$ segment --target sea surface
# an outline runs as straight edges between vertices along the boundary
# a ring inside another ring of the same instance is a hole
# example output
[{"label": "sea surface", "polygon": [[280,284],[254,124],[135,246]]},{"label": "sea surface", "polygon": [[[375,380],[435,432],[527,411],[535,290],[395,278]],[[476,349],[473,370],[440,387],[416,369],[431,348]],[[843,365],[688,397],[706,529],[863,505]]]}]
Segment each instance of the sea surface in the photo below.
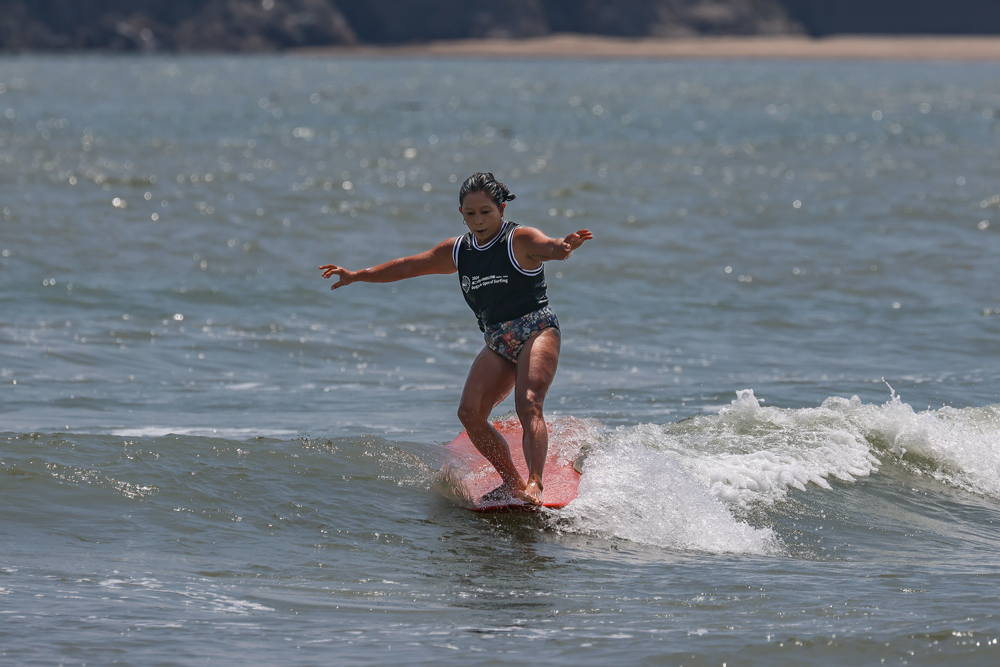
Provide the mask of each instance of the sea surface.
[{"label": "sea surface", "polygon": [[[510,665],[996,665],[1000,658],[1000,65],[982,64],[691,61],[681,62],[310,57],[2,57],[0,66],[0,663],[7,665]],[[564,330],[560,369],[545,406],[561,448],[586,455],[579,498],[562,511],[514,516],[477,516],[438,493],[444,447],[461,429],[455,413],[464,377],[483,342],[454,275],[331,291],[316,267],[330,262],[357,269],[423,250],[464,231],[456,194],[462,179],[477,170],[491,170],[517,194],[507,217],[557,236],[588,227],[595,237],[566,261],[546,265],[549,294]]]}]

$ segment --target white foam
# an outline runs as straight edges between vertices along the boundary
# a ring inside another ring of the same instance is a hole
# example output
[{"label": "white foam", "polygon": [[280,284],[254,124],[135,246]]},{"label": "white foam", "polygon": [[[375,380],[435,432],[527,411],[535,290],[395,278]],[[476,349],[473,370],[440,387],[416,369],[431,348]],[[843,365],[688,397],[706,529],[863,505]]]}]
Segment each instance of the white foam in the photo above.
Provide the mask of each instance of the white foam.
[{"label": "white foam", "polygon": [[714,416],[701,417],[672,426],[668,431],[677,441],[679,451],[687,458],[692,469],[711,487],[713,494],[723,500],[743,506],[753,502],[771,502],[783,499],[791,489],[804,490],[810,482],[821,488],[829,488],[828,479],[832,477],[848,482],[874,473],[880,465],[862,431],[827,401],[819,408],[786,409],[761,406],[751,389],[737,391],[737,399]]},{"label": "white foam", "polygon": [[172,435],[227,438],[228,439],[245,439],[256,437],[286,438],[296,436],[297,432],[293,430],[281,429],[228,428],[188,427],[148,426],[146,427],[111,429],[109,434],[122,437],[160,437]]},{"label": "white foam", "polygon": [[737,518],[748,505],[779,503],[795,492],[829,489],[833,479],[848,483],[873,474],[886,464],[902,465],[975,493],[1000,498],[1000,406],[961,409],[945,408],[917,413],[893,393],[885,405],[865,405],[857,398],[829,397],[820,407],[791,409],[762,406],[751,389],[745,389],[731,404],[714,413],[666,425],[644,424],[599,435],[595,430],[578,498],[562,512],[558,524],[570,530],[679,549],[764,554],[780,550],[780,544],[768,528],[754,528]]},{"label": "white foam", "polygon": [[559,514],[559,526],[563,529],[676,549],[726,553],[768,554],[778,551],[777,541],[770,529],[756,529],[736,519],[718,498],[671,454],[631,443],[621,443],[594,451],[587,459],[577,498]]},{"label": "white foam", "polygon": [[865,431],[875,450],[884,459],[893,459],[935,477],[941,481],[978,494],[1000,499],[1000,406],[970,407],[958,409],[949,407],[918,412],[893,393],[891,400],[882,406],[862,405],[853,399],[845,414],[850,421]]},{"label": "white foam", "polygon": [[458,385],[448,384],[404,384],[399,387],[399,391],[419,391],[424,392],[453,390],[458,388]]},{"label": "white foam", "polygon": [[260,382],[244,382],[242,383],[233,383],[224,385],[225,389],[233,391],[245,391],[252,390],[265,386]]}]

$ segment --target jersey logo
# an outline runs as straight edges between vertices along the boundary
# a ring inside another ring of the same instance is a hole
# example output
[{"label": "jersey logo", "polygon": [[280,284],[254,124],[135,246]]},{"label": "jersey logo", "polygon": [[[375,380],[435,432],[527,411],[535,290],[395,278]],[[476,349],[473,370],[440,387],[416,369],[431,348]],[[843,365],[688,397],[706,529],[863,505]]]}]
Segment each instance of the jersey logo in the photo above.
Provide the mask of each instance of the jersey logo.
[{"label": "jersey logo", "polygon": [[467,293],[471,290],[473,291],[485,287],[498,284],[509,284],[509,276],[505,275],[495,275],[484,276],[475,276],[469,281],[468,277],[463,276],[462,281],[463,290]]}]

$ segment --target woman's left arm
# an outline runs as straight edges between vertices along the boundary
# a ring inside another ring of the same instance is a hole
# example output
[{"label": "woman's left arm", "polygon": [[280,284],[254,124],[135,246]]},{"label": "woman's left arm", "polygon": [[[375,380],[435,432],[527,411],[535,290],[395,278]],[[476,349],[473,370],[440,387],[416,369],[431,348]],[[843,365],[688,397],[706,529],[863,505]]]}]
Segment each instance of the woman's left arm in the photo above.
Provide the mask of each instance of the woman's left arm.
[{"label": "woman's left arm", "polygon": [[515,256],[522,268],[532,270],[545,261],[552,260],[565,260],[586,241],[593,238],[592,234],[586,229],[580,230],[559,239],[549,237],[539,230],[531,227],[521,227],[515,231],[513,241]]}]

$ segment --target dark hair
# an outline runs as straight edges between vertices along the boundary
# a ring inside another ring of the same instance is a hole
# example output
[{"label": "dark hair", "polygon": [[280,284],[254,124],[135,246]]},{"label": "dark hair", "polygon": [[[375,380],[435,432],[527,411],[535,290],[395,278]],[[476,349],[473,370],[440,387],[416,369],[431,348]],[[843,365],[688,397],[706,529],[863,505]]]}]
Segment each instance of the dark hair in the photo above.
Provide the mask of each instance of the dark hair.
[{"label": "dark hair", "polygon": [[498,207],[503,203],[512,200],[516,198],[503,183],[497,181],[492,173],[488,172],[477,172],[465,180],[460,188],[459,199],[460,205],[462,205],[466,196],[473,192],[482,192],[488,195]]}]

